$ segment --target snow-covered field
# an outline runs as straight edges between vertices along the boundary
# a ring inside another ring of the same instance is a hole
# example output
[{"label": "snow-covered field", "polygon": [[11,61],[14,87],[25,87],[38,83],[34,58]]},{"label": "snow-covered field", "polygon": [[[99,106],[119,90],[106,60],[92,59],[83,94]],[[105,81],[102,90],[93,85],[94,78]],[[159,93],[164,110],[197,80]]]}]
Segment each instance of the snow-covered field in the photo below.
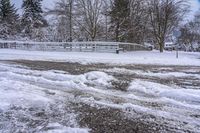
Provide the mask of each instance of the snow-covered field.
[{"label": "snow-covered field", "polygon": [[[175,59],[175,54],[169,52],[161,54],[157,52],[138,52],[117,54],[99,53],[76,53],[42,52],[6,50],[0,50],[0,60],[5,60],[0,62],[0,132],[42,132],[55,133],[59,132],[66,133],[86,133],[94,130],[95,122],[94,125],[87,124],[81,125],[79,119],[81,113],[74,110],[75,103],[86,104],[97,109],[106,108],[119,109],[123,117],[131,121],[137,121],[143,122],[151,127],[151,131],[164,132],[200,132],[200,62],[200,53],[180,53],[180,59]],[[61,61],[79,62],[84,64],[91,63],[110,63],[110,65],[101,68],[97,68],[81,65],[80,68],[74,66],[74,71],[79,71],[79,69],[87,69],[80,74],[73,74],[64,70],[69,64],[63,65],[63,70],[59,69],[52,69],[40,70],[40,65],[44,65],[51,66],[51,63],[56,61],[58,66]],[[118,123],[113,117],[113,121],[99,121],[95,124],[103,124],[109,125],[110,122]],[[142,65],[136,66],[127,64],[155,64],[158,66],[146,66]],[[21,60],[30,60],[28,65],[14,61]],[[37,66],[33,60],[47,61],[51,62],[43,62]],[[133,127],[138,125],[129,124],[124,127]],[[175,66],[164,66],[167,65],[180,65],[179,67]],[[150,124],[155,123],[155,127]],[[191,65],[187,68],[185,65]]]},{"label": "snow-covered field", "polygon": [[196,66],[200,66],[200,53],[193,53],[179,52],[179,59],[176,59],[176,53],[174,52],[168,52],[162,53],[162,54],[157,51],[149,52],[150,51],[129,52],[125,53],[121,53],[118,55],[114,53],[102,53],[72,52],[53,52],[33,51],[14,50],[4,49],[0,49],[0,60],[25,59],[23,60],[38,60],[55,61],[59,61],[78,62],[83,64],[90,63],[100,63],[121,64],[151,64],[156,65],[154,64],[161,65],[185,65]]}]

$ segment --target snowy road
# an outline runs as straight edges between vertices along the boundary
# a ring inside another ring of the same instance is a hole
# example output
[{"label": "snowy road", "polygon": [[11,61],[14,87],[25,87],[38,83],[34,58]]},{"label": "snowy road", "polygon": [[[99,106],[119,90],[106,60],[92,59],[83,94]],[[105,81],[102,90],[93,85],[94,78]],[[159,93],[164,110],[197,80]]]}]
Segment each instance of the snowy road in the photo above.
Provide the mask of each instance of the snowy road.
[{"label": "snowy road", "polygon": [[[86,65],[77,64],[72,71],[66,71],[67,67],[72,66],[76,64],[64,63],[44,62],[28,61],[0,62],[0,132],[59,132],[81,133],[88,132],[102,132],[102,130],[98,125],[104,126],[105,131],[110,132],[115,131],[111,128],[119,128],[118,132],[129,132],[134,131],[145,132],[200,132],[200,67],[188,67],[154,66],[126,66],[126,68],[122,66]],[[120,128],[118,120],[128,123]],[[107,121],[100,121],[103,117],[108,118]],[[120,111],[120,115],[113,116],[116,112]],[[112,123],[113,125],[110,129],[109,125]],[[58,66],[63,66],[57,70]],[[96,116],[97,113],[100,117]],[[119,129],[122,127],[125,129]]]}]

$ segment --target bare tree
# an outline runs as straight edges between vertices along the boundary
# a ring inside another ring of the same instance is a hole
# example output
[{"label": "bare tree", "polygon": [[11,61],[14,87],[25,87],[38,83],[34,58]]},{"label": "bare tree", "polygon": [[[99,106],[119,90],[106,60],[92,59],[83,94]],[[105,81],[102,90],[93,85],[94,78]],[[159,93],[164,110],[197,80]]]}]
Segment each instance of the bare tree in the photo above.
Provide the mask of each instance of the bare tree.
[{"label": "bare tree", "polygon": [[107,0],[103,0],[103,1],[102,15],[104,16],[104,20],[103,25],[105,26],[103,26],[105,30],[105,32],[103,32],[105,37],[105,40],[108,41],[109,36],[108,32],[109,24],[109,13],[111,9],[110,10],[111,5],[110,7],[111,3],[111,1]]},{"label": "bare tree", "polygon": [[149,35],[152,35],[154,39],[156,43],[160,45],[160,51],[163,52],[164,42],[167,35],[172,31],[174,27],[178,25],[182,18],[186,10],[186,4],[185,0],[58,0],[54,9],[49,9],[47,14],[55,14],[57,17],[57,36],[61,37],[60,41],[61,40],[66,41],[66,40],[71,41],[75,39],[78,40],[92,40],[92,41],[100,39],[120,41],[134,42],[138,43],[142,43],[146,40]]},{"label": "bare tree", "polygon": [[111,19],[110,24],[111,22],[111,25],[109,29],[110,31],[110,33],[114,34],[114,38],[116,42],[120,41],[124,41],[126,40],[126,36],[128,25],[129,20],[128,20],[130,12],[129,9],[129,1],[127,0],[112,0],[111,5],[111,10],[109,14]]},{"label": "bare tree", "polygon": [[179,39],[179,42],[185,45],[185,47],[191,47],[191,50],[194,49],[193,44],[198,43],[200,42],[200,11],[198,11],[195,16],[193,20],[190,21],[183,26],[181,27],[182,35]]},{"label": "bare tree", "polygon": [[191,22],[187,24],[185,24],[182,28],[181,26],[181,30],[182,34],[180,38],[179,36],[178,42],[184,46],[186,51],[187,50],[190,49],[187,47],[193,46],[191,45],[195,42],[196,38],[195,40],[196,36],[196,34],[191,32],[191,30],[190,26]]},{"label": "bare tree", "polygon": [[128,34],[128,41],[131,42],[139,43],[143,43],[147,35],[147,27],[148,17],[148,13],[146,9],[147,9],[146,0],[129,0],[130,16],[129,20],[130,23],[128,29],[127,28]]},{"label": "bare tree", "polygon": [[101,20],[101,13],[103,5],[103,1],[101,0],[77,0],[77,7],[79,18],[77,21],[81,29],[85,29],[83,30],[88,34],[90,39],[93,41],[94,41],[97,35],[99,28]]},{"label": "bare tree", "polygon": [[166,36],[171,32],[175,26],[177,26],[182,19],[184,14],[185,14],[188,7],[185,1],[183,0],[148,0],[148,8],[150,19],[150,25],[152,29],[155,40],[159,46],[160,50],[160,52],[163,52],[164,48],[164,44]]},{"label": "bare tree", "polygon": [[141,43],[144,41],[146,34],[148,18],[147,8],[147,4],[145,4],[146,0],[112,0],[110,15],[111,19],[111,25],[110,30],[114,32],[116,41],[125,41],[130,42]]},{"label": "bare tree", "polygon": [[58,22],[57,22],[58,24],[57,28],[58,36],[59,34],[61,40],[65,40],[65,41],[67,40],[71,42],[73,41],[73,22],[74,24],[73,18],[73,14],[74,0],[60,0],[55,3],[55,8],[53,9],[47,9],[46,15],[56,15],[57,17]]},{"label": "bare tree", "polygon": [[74,35],[72,35],[73,29],[73,23],[72,25],[73,21],[72,19],[73,15],[73,4],[74,0],[69,0],[69,21],[70,29],[69,27],[70,31],[70,39],[69,39],[71,43],[73,40],[72,36]]},{"label": "bare tree", "polygon": [[189,26],[190,30],[190,31],[196,34],[200,34],[200,9],[195,15],[193,20],[186,24],[188,28]]}]

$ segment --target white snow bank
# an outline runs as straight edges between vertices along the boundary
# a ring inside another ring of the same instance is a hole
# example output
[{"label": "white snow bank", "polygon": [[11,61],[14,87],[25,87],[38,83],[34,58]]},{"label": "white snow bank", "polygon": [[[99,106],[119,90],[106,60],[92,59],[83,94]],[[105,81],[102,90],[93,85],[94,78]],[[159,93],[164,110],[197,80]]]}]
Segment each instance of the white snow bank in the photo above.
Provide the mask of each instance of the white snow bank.
[{"label": "white snow bank", "polygon": [[180,56],[178,60],[176,57],[175,52],[170,52],[160,53],[157,51],[146,51],[130,52],[117,54],[111,53],[99,53],[69,52],[52,52],[32,51],[15,50],[5,49],[0,49],[0,60],[14,60],[18,59],[31,60],[54,61],[73,62],[78,62],[83,64],[90,63],[98,63],[119,64],[142,64],[163,65],[181,65],[196,66],[200,66],[200,53],[192,53],[180,52]]},{"label": "white snow bank", "polygon": [[63,126],[58,123],[52,123],[48,124],[46,128],[51,130],[47,131],[48,132],[40,132],[43,133],[89,133],[89,130],[88,129],[76,128],[67,127]]},{"label": "white snow bank", "polygon": [[107,74],[103,72],[95,71],[94,71],[84,74],[85,78],[89,81],[87,82],[91,84],[98,85],[108,86],[111,85],[107,82],[114,80],[115,80],[114,77]]},{"label": "white snow bank", "polygon": [[55,84],[55,85],[60,83],[67,84],[66,82],[71,82],[71,81],[76,84],[81,83],[87,83],[97,85],[109,86],[110,84],[109,82],[115,79],[114,78],[114,77],[107,74],[103,72],[100,72],[94,71],[79,75],[72,75],[62,72],[52,71],[54,70],[46,71],[28,70],[29,69],[11,67],[11,66],[3,64],[0,64],[0,77],[7,77],[13,79],[20,79],[26,81],[26,80],[38,82],[42,81],[47,83],[50,84]]},{"label": "white snow bank", "polygon": [[2,110],[9,108],[11,104],[15,104],[19,105],[28,106],[32,105],[41,107],[46,105],[48,103],[52,102],[52,100],[46,97],[44,92],[40,91],[41,89],[42,88],[32,85],[21,82],[8,79],[4,78],[5,77],[0,76],[0,86],[1,84],[0,91],[0,109],[4,109]]},{"label": "white snow bank", "polygon": [[132,70],[124,68],[120,68],[114,67],[116,68],[102,69],[102,71],[107,72],[116,73],[130,75],[137,74],[141,74],[145,73],[141,70]]},{"label": "white snow bank", "polygon": [[157,97],[162,97],[171,99],[182,102],[187,103],[193,105],[198,105],[200,109],[200,90],[187,89],[177,88],[179,87],[174,88],[164,85],[152,82],[141,80],[134,80],[131,84],[129,88],[128,87],[128,91],[135,91],[146,94],[151,95]]},{"label": "white snow bank", "polygon": [[141,74],[145,76],[150,76],[164,78],[177,77],[177,78],[182,77],[188,78],[189,77],[193,77],[199,79],[200,79],[200,75],[198,74],[189,74],[182,72],[167,72],[163,73],[165,72],[161,73],[159,72],[157,73],[148,72],[146,73]]},{"label": "white snow bank", "polygon": [[[25,103],[35,103],[35,101],[38,103],[42,102],[47,103],[44,101],[48,102],[52,100],[45,96],[46,88],[47,87],[65,91],[74,90],[78,89],[79,90],[95,90],[95,88],[92,88],[88,87],[88,84],[95,86],[101,86],[105,88],[109,87],[111,84],[110,82],[115,79],[114,78],[103,72],[90,72],[80,75],[72,75],[62,72],[52,71],[44,71],[28,70],[28,69],[12,67],[12,66],[0,63],[0,82],[1,86],[0,95],[0,102],[1,100],[0,108],[4,109],[12,104],[16,103],[17,104],[23,104],[25,100],[26,101],[31,101]],[[55,91],[51,92],[55,94]]]},{"label": "white snow bank", "polygon": [[192,77],[198,79],[200,79],[200,75],[198,74],[192,74],[186,72],[196,72],[196,73],[200,72],[196,70],[191,71],[181,72],[163,72],[161,71],[163,70],[159,70],[162,72],[154,72],[149,71],[137,70],[132,70],[124,68],[112,68],[110,69],[102,69],[102,71],[106,72],[117,73],[121,74],[132,75],[137,74],[135,75],[146,76],[155,77],[164,78],[162,79],[166,78],[170,78],[174,77],[179,78],[185,78]]}]

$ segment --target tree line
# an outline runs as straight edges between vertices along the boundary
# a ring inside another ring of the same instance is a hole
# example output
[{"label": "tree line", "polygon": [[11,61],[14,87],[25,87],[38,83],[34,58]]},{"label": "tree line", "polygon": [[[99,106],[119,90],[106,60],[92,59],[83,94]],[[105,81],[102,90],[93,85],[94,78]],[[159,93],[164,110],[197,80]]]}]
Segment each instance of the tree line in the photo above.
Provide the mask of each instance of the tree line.
[{"label": "tree line", "polygon": [[[195,34],[195,38],[199,38],[196,36],[200,33],[193,26],[198,24],[193,21],[183,26],[180,25],[189,9],[187,1],[183,0],[56,0],[54,7],[42,9],[42,0],[23,0],[22,9],[22,15],[17,14],[17,9],[11,4],[10,0],[0,0],[0,39],[10,39],[25,38],[37,41],[113,41],[130,42],[142,44],[145,42],[151,42],[157,45],[161,52],[163,52],[165,39],[170,35],[175,28],[180,27],[184,34],[182,34],[189,38],[179,39],[185,43],[190,41],[188,34],[192,36]],[[195,21],[199,21],[196,16]]]},{"label": "tree line", "polygon": [[42,0],[23,0],[22,8],[23,12],[22,16],[18,14],[16,9],[13,4],[11,4],[10,0],[0,0],[0,35],[1,39],[15,39],[20,37],[23,38],[33,39],[33,40],[39,37],[40,36],[38,33],[40,28],[46,27],[48,26],[47,21],[44,19],[43,12],[41,5]]}]

